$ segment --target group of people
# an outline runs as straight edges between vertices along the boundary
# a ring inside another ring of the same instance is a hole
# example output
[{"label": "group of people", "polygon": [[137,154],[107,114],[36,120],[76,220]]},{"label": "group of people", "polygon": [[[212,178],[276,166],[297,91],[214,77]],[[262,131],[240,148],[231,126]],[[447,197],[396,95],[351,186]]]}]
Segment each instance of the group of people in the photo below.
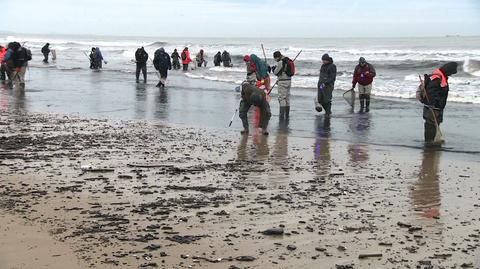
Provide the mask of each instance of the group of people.
[{"label": "group of people", "polygon": [[[241,87],[241,99],[239,107],[239,116],[242,121],[243,129],[240,133],[249,134],[248,111],[252,105],[258,108],[260,117],[257,126],[264,135],[268,135],[267,129],[271,114],[269,102],[272,89],[277,85],[278,91],[279,113],[279,120],[288,124],[290,113],[290,98],[291,80],[295,73],[295,62],[277,51],[272,54],[277,64],[270,68],[266,59],[262,60],[256,54],[245,55],[244,60],[246,67],[246,78]],[[424,104],[423,117],[425,121],[424,130],[424,138],[427,143],[436,143],[442,141],[435,141],[436,134],[439,130],[438,126],[443,120],[443,111],[446,105],[449,90],[448,77],[457,73],[457,62],[449,62],[437,69],[431,74],[426,74],[419,87],[418,100]],[[317,96],[315,100],[315,109],[319,112],[325,111],[326,118],[332,114],[332,96],[336,79],[337,69],[332,57],[327,54],[323,54],[317,87]],[[367,62],[364,57],[359,57],[358,65],[354,67],[351,92],[357,87],[361,111],[369,112],[373,80],[376,76],[376,71],[373,65]],[[277,76],[277,81],[272,88],[269,73],[272,73]]]},{"label": "group of people", "polygon": [[[259,119],[256,127],[261,129],[262,134],[268,135],[268,124],[271,117],[271,112],[269,103],[271,90],[276,86],[278,90],[279,114],[280,121],[288,124],[290,112],[291,81],[296,72],[294,60],[282,55],[280,51],[274,51],[273,56],[276,63],[271,67],[267,63],[267,59],[261,59],[256,54],[245,55],[243,59],[246,65],[246,78],[241,86],[241,99],[239,107],[239,114],[243,127],[242,134],[249,134],[249,125],[247,115],[251,106],[257,107]],[[425,142],[433,142],[439,131],[438,126],[443,120],[443,111],[446,105],[449,89],[448,78],[457,72],[458,63],[454,62],[448,62],[437,69],[431,74],[425,74],[417,92],[417,99],[424,104],[423,117],[425,121],[424,129]],[[6,47],[0,46],[0,79],[3,83],[7,82],[11,88],[15,82],[20,88],[25,88],[25,75],[28,63],[32,58],[32,52],[17,42],[11,42]],[[337,70],[333,60],[328,54],[323,54],[317,87],[317,96],[315,100],[315,109],[319,112],[325,111],[326,118],[332,114],[332,95],[335,85]],[[170,56],[163,47],[156,50],[152,62],[159,75],[159,82],[156,87],[165,87],[168,71],[172,69],[179,70],[181,61],[184,71],[187,71],[192,61],[189,50],[186,46],[179,55],[176,48]],[[352,86],[351,90],[358,89],[361,111],[369,112],[370,106],[370,99],[373,81],[376,76],[376,71],[373,65],[368,62],[361,56],[353,71]],[[136,82],[139,82],[140,71],[143,73],[144,82],[147,82],[147,62],[151,58],[142,46],[135,52],[136,72]],[[106,63],[99,48],[95,47],[91,49],[89,57],[91,69],[102,69],[102,62]],[[232,67],[230,54],[225,50],[223,53],[218,52],[214,57],[214,65],[219,67],[222,62],[225,67]],[[195,67],[207,66],[206,53],[201,49],[195,58]],[[44,57],[43,62],[48,63],[49,55],[52,51],[48,42],[40,49]],[[277,76],[277,82],[271,86],[270,72]]]},{"label": "group of people", "polygon": [[[156,50],[152,61],[155,69],[159,72],[159,83],[155,86],[160,87],[165,87],[166,80],[168,75],[168,71],[173,69],[178,71],[181,67],[180,63],[181,61],[183,71],[188,71],[189,65],[193,63],[188,47],[185,47],[181,53],[179,54],[176,48],[170,56],[163,47]],[[145,84],[147,80],[147,64],[149,57],[148,53],[145,50],[143,46],[135,51],[136,75],[136,82],[139,83],[140,73],[142,71]],[[220,62],[223,62],[225,67],[232,67],[230,54],[225,50],[222,54],[218,53],[214,58],[215,67],[220,65],[216,56],[220,54]],[[195,59],[194,67],[207,67],[207,57],[203,49],[201,49],[196,56]]]},{"label": "group of people", "polygon": [[218,67],[219,65],[220,67],[223,62],[223,66],[226,67],[231,67],[233,66],[231,62],[232,62],[230,54],[225,49],[222,54],[219,50],[217,53],[214,57],[214,65]]},{"label": "group of people", "polygon": [[90,69],[97,70],[102,69],[103,65],[102,63],[108,64],[107,63],[104,59],[100,49],[99,47],[92,47],[91,50],[90,54],[88,57],[90,61]]},{"label": "group of people", "polygon": [[13,87],[13,83],[16,83],[20,88],[25,89],[25,74],[28,66],[28,62],[32,59],[32,54],[30,50],[26,48],[18,42],[11,42],[6,47],[0,46],[0,79],[3,83],[7,82],[10,88]]}]

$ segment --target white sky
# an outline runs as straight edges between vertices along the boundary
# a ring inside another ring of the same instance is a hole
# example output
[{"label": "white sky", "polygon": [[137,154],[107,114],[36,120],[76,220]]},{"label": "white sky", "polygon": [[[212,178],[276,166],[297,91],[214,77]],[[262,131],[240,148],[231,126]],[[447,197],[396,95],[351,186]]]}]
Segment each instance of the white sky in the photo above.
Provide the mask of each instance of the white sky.
[{"label": "white sky", "polygon": [[46,34],[81,34],[189,37],[352,37],[480,35],[480,0],[345,0],[297,0],[293,1],[281,0],[276,1],[264,0],[140,0],[52,0],[48,1],[32,0],[0,0],[0,32],[8,32]]}]

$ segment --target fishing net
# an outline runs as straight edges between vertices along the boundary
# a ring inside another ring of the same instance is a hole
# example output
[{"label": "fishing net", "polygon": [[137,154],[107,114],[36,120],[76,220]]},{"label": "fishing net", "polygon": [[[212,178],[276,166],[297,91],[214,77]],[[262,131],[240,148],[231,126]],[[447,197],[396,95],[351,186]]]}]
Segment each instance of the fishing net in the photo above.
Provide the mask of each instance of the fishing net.
[{"label": "fishing net", "polygon": [[354,107],[355,99],[355,93],[354,89],[351,89],[347,91],[343,94],[343,97],[351,107]]}]

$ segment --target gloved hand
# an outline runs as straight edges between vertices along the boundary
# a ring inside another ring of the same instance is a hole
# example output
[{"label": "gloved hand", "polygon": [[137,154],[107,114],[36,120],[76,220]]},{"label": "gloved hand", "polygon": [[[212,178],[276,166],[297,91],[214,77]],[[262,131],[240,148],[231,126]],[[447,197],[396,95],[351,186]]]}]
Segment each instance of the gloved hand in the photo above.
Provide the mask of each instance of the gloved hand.
[{"label": "gloved hand", "polygon": [[272,67],[269,65],[267,65],[268,74],[269,73],[273,72],[272,71]]},{"label": "gloved hand", "polygon": [[15,67],[15,70],[18,74],[21,70],[21,67],[17,67],[16,69]]},{"label": "gloved hand", "polygon": [[356,89],[355,88],[355,85],[352,85],[351,91],[352,90]]},{"label": "gloved hand", "polygon": [[271,67],[271,72],[275,72],[276,66],[272,66],[274,67]]}]

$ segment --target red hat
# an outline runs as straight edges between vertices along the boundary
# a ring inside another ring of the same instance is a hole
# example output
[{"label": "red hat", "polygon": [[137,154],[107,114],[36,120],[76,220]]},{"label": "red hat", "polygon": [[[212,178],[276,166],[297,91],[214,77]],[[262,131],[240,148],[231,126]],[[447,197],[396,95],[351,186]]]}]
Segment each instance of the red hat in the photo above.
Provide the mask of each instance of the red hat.
[{"label": "red hat", "polygon": [[251,61],[251,59],[249,55],[245,55],[243,59],[246,63],[247,62]]}]

